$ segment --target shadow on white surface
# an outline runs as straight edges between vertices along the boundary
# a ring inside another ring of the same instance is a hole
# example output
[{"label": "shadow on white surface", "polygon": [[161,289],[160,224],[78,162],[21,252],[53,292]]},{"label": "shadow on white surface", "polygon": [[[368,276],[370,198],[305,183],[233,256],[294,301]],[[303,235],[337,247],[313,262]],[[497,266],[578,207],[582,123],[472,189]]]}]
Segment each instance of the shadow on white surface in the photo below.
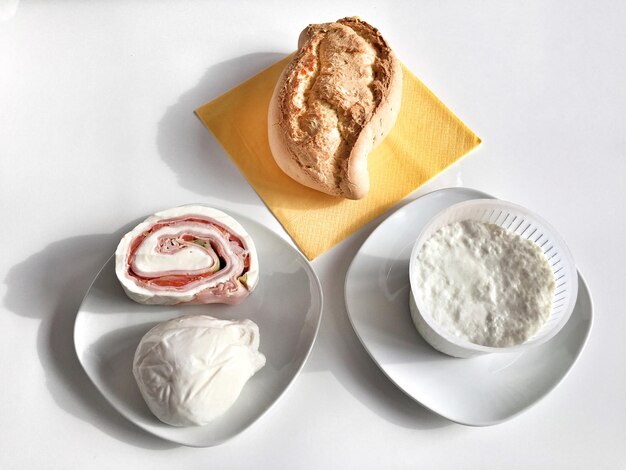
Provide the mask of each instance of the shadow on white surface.
[{"label": "shadow on white surface", "polygon": [[[201,195],[218,195],[225,200],[237,202],[250,203],[249,195],[253,194],[251,186],[241,184],[241,180],[245,180],[227,154],[209,130],[205,128],[193,111],[283,58],[287,54],[266,52],[249,54],[219,63],[210,67],[195,87],[181,95],[176,104],[170,106],[159,123],[157,141],[158,149],[162,159],[177,174],[180,185]],[[249,193],[242,189],[248,187]]]},{"label": "shadow on white surface", "polygon": [[387,421],[406,428],[428,430],[452,425],[453,423],[426,409],[403,392],[390,381],[373,361],[360,342],[349,321],[344,299],[344,280],[350,264],[362,244],[381,221],[400,207],[411,201],[405,200],[400,203],[324,255],[314,264],[315,268],[325,263],[319,273],[325,300],[323,317],[315,347],[304,372],[310,371],[329,370],[348,392],[371,410]]},{"label": "shadow on white surface", "polygon": [[8,309],[21,316],[41,320],[37,337],[38,356],[46,376],[46,385],[53,398],[60,408],[119,440],[143,448],[157,450],[170,449],[177,446],[150,435],[140,430],[115,411],[95,387],[81,367],[75,352],[73,337],[74,323],[78,308],[93,278],[112,253],[122,235],[139,222],[136,221],[114,233],[74,237],[52,243],[39,252],[11,268],[5,280],[8,290],[3,302]]}]

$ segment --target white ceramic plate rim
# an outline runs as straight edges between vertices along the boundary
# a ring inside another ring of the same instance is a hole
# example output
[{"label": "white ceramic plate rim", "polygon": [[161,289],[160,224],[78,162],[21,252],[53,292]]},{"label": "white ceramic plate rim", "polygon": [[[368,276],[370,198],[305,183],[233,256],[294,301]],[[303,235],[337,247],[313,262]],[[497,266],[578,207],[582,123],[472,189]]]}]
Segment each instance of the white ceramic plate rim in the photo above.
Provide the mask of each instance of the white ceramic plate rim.
[{"label": "white ceramic plate rim", "polygon": [[[363,337],[349,305],[348,290],[352,272],[363,248],[372,237],[376,236],[378,232],[386,229],[385,224],[394,215],[402,211],[406,211],[410,205],[435,194],[444,192],[465,191],[474,195],[466,200],[483,198],[496,199],[492,195],[470,188],[458,187],[456,188],[444,188],[433,191],[417,198],[393,212],[373,230],[356,253],[349,266],[344,284],[344,298],[349,320],[356,334],[367,353],[388,379],[408,396],[427,409],[455,423],[475,427],[490,426],[504,422],[514,418],[537,404],[563,382],[586,347],[590,333],[593,327],[594,315],[593,299],[582,274],[578,271],[579,287],[578,293],[585,292],[588,297],[590,307],[589,318],[589,325],[582,339],[582,343],[565,371],[560,378],[544,390],[533,402],[502,419],[494,421],[489,420],[477,421],[470,421],[459,419],[442,409],[425,404],[417,394],[413,394],[396,381],[390,374],[386,366],[380,363],[368,340]],[[467,359],[450,358],[451,360],[462,361]]]},{"label": "white ceramic plate rim", "polygon": [[[230,215],[247,228],[253,225],[258,230],[265,232],[282,249],[289,250],[294,257],[300,262],[306,273],[309,281],[313,281],[315,288],[311,293],[317,306],[315,310],[314,328],[311,341],[301,356],[300,363],[289,380],[275,400],[261,411],[245,428],[223,440],[210,442],[201,445],[194,443],[187,442],[183,439],[178,439],[159,434],[141,422],[136,420],[122,408],[118,407],[116,401],[99,385],[99,380],[91,369],[83,360],[83,350],[79,348],[81,331],[78,327],[79,319],[83,311],[83,307],[95,284],[106,269],[114,269],[114,255],[111,256],[98,272],[91,283],[78,309],[74,325],[74,343],[76,354],[83,369],[94,385],[114,409],[135,425],[147,432],[168,441],[191,447],[210,447],[219,445],[232,439],[249,429],[263,416],[284,396],[300,373],[310,355],[318,335],[323,311],[323,293],[320,281],[308,260],[302,253],[270,229],[258,222],[236,213],[229,209],[218,208]],[[257,244],[257,253],[265,249]],[[255,289],[263,289],[262,282]],[[190,429],[169,427],[170,431],[174,429]],[[264,266],[260,266],[261,272]]]}]

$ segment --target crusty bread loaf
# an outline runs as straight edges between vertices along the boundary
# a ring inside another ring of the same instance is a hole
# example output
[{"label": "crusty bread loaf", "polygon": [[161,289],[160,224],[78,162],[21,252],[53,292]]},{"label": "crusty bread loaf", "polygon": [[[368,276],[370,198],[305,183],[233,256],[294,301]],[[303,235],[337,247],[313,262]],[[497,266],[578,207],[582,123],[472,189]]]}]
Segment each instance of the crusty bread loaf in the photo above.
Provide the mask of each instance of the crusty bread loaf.
[{"label": "crusty bread loaf", "polygon": [[383,140],[393,126],[399,111],[402,91],[402,73],[399,61],[379,32],[373,27],[357,18],[345,18],[332,23],[310,25],[300,35],[298,52],[283,72],[276,86],[270,103],[268,115],[268,136],[272,153],[276,162],[283,171],[301,184],[332,195],[353,199],[363,198],[369,190],[369,180],[367,158],[370,151]]}]

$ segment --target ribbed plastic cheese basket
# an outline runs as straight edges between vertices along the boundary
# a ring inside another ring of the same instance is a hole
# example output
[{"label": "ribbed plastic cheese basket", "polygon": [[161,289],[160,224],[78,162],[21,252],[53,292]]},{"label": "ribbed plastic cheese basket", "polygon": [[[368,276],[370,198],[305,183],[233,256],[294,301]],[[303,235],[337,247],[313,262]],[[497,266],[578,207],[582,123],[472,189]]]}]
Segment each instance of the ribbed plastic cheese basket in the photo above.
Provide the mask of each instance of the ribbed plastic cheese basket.
[{"label": "ribbed plastic cheese basket", "polygon": [[[526,349],[543,343],[554,337],[569,320],[577,298],[578,280],[576,268],[572,255],[562,239],[548,223],[527,209],[518,205],[495,199],[478,199],[463,202],[449,207],[441,212],[428,222],[418,237],[412,251],[409,268],[410,272],[411,292],[410,306],[413,322],[424,339],[436,349],[446,354],[457,357],[471,357],[479,354],[512,352]],[[438,230],[444,226],[464,220],[492,223],[531,241],[541,248],[553,271],[555,282],[555,290],[550,317],[536,333],[524,343],[509,347],[491,347],[475,344],[447,332],[434,321],[416,292],[416,268],[417,258],[423,244]]]}]

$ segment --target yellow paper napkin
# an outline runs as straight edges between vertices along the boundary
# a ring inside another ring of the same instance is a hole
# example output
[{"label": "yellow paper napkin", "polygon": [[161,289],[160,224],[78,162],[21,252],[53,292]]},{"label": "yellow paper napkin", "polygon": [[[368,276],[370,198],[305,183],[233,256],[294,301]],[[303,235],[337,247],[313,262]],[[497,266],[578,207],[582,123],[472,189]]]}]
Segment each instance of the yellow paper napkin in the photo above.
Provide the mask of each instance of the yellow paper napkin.
[{"label": "yellow paper napkin", "polygon": [[355,201],[330,196],[299,184],[283,173],[273,160],[267,138],[267,110],[274,87],[281,72],[291,58],[289,56],[219,97],[196,110],[197,116],[214,135],[256,191],[310,261],[327,250],[379,215],[478,145],[481,140],[467,127],[426,87],[407,68],[403,66],[403,93],[401,109],[394,128],[383,142],[369,156],[370,191],[365,198]]}]

